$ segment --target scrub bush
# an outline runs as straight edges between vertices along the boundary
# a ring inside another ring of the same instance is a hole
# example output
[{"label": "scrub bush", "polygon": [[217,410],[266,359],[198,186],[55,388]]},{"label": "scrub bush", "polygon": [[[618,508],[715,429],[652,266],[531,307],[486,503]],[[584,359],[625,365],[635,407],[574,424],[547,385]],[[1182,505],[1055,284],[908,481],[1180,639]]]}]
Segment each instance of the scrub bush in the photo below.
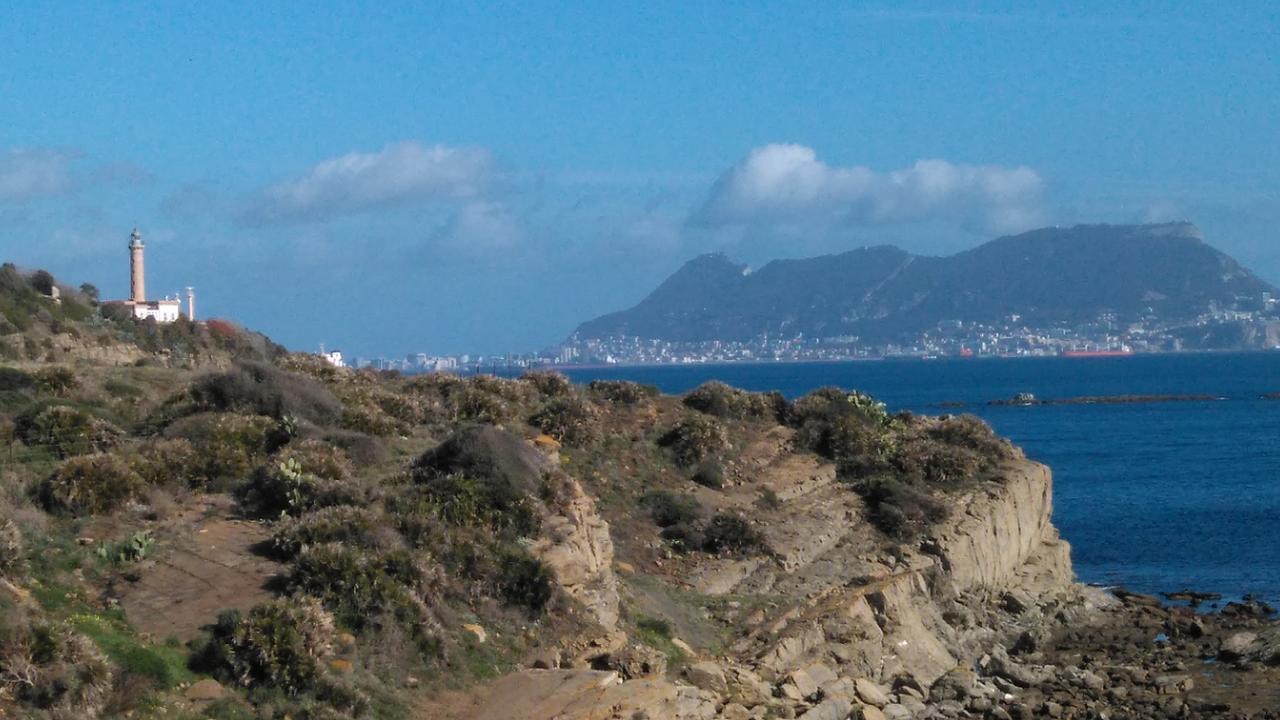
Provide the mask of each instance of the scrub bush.
[{"label": "scrub bush", "polygon": [[42,710],[38,717],[69,718],[97,718],[105,706],[111,689],[113,676],[111,667],[92,641],[74,630],[69,623],[28,622],[17,613],[12,613],[0,626],[0,689],[20,703]]},{"label": "scrub bush", "polygon": [[107,512],[138,496],[144,486],[142,479],[125,461],[114,455],[97,454],[69,458],[36,488],[40,502],[48,510],[83,515]]},{"label": "scrub bush", "polygon": [[131,467],[147,485],[155,486],[178,485],[185,487],[196,488],[202,486],[206,480],[203,464],[203,460],[192,443],[184,439],[149,439],[135,445],[128,454],[128,460]]},{"label": "scrub bush", "polygon": [[685,494],[679,494],[664,490],[647,492],[640,500],[640,505],[648,510],[654,522],[660,527],[664,528],[680,524],[687,524],[694,523],[701,519],[703,512],[702,506],[694,496]]},{"label": "scrub bush", "polygon": [[25,543],[21,531],[11,519],[0,519],[0,577],[13,578],[22,575],[26,567],[25,558]]},{"label": "scrub bush", "polygon": [[409,553],[401,550],[384,552],[352,547],[336,542],[303,547],[293,561],[289,577],[289,585],[293,590],[319,598],[347,626],[360,629],[380,615],[386,614],[412,620],[409,614],[416,611],[410,589],[417,585],[421,576]]},{"label": "scrub bush", "polygon": [[520,380],[533,386],[537,392],[545,397],[554,398],[562,397],[572,394],[573,390],[572,382],[562,374],[554,371],[546,370],[527,371],[521,376]]},{"label": "scrub bush", "polygon": [[725,475],[723,466],[717,459],[711,458],[700,463],[691,478],[694,482],[704,487],[712,489],[722,489],[724,486],[724,479]]},{"label": "scrub bush", "polygon": [[765,537],[743,518],[735,514],[720,513],[711,518],[704,529],[702,549],[708,552],[718,554],[741,555],[759,554],[766,550]]},{"label": "scrub bush", "polygon": [[37,402],[15,417],[15,434],[28,445],[47,447],[60,458],[109,450],[117,445],[125,433],[109,421],[96,417],[85,409],[64,404],[48,404]]},{"label": "scrub bush", "polygon": [[651,401],[660,395],[658,388],[650,385],[644,385],[629,381],[613,381],[597,380],[588,384],[588,393],[596,400],[619,406],[634,406]]},{"label": "scrub bush", "polygon": [[530,418],[530,424],[559,441],[573,445],[586,445],[599,438],[599,411],[591,404],[576,397],[569,396],[554,399]]},{"label": "scrub bush", "polygon": [[948,514],[946,505],[916,487],[892,477],[876,477],[859,482],[855,488],[867,503],[870,519],[875,526],[891,538],[900,541],[914,540],[927,533],[930,527],[946,519]]},{"label": "scrub bush", "polygon": [[328,389],[310,377],[285,371],[265,363],[241,361],[228,371],[207,375],[194,382],[189,392],[194,406],[200,410],[211,410],[263,415],[279,419],[292,415],[319,425],[333,425],[342,418],[342,405]]},{"label": "scrub bush", "polygon": [[728,447],[728,438],[723,426],[713,418],[705,415],[687,415],[679,421],[659,439],[659,443],[671,449],[678,464],[685,466],[693,466],[705,459],[721,452]]},{"label": "scrub bush", "polygon": [[320,509],[297,518],[285,519],[276,524],[272,538],[272,547],[275,555],[285,559],[294,557],[305,547],[333,542],[339,542],[358,547],[372,547],[377,545],[383,532],[389,530],[384,527],[385,517],[376,511],[368,508],[351,506],[335,506]]},{"label": "scrub bush", "polygon": [[787,415],[787,401],[779,393],[752,393],[735,388],[718,381],[710,381],[693,390],[684,397],[683,402],[689,408],[720,418],[781,420]]},{"label": "scrub bush", "polygon": [[281,598],[256,606],[244,617],[237,611],[225,611],[219,615],[210,640],[201,653],[199,664],[246,687],[272,687],[292,696],[313,689],[324,674],[324,661],[332,655],[332,642],[335,630],[333,617],[314,598]]}]

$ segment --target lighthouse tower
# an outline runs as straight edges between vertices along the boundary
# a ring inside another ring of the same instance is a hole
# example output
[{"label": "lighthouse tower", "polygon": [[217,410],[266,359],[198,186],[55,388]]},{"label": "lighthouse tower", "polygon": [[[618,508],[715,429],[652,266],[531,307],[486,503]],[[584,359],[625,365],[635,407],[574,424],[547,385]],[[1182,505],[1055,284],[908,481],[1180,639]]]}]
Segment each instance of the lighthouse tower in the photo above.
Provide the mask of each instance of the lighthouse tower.
[{"label": "lighthouse tower", "polygon": [[131,262],[131,291],[130,300],[134,303],[140,304],[145,302],[144,246],[141,235],[135,227],[130,236],[130,241],[129,245]]},{"label": "lighthouse tower", "polygon": [[[161,323],[177,322],[181,314],[181,302],[176,295],[170,298],[150,301],[146,300],[144,258],[144,244],[140,232],[135,228],[130,235],[129,247],[130,255],[130,298],[121,303],[131,310],[133,317],[142,320],[152,319]],[[194,305],[193,300],[189,294],[193,314]]]}]

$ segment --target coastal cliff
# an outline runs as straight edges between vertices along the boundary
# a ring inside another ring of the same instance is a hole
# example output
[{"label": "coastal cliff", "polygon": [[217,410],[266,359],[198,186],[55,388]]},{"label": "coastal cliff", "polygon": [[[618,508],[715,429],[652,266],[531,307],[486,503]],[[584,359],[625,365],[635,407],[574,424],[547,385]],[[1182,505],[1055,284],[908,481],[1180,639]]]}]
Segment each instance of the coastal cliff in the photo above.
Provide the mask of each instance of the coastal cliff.
[{"label": "coastal cliff", "polygon": [[858,391],[824,387],[795,399],[708,383],[680,397],[628,382],[573,383],[552,372],[532,372],[518,379],[361,373],[306,355],[264,356],[249,341],[221,343],[222,363],[178,352],[217,326],[154,337],[145,323],[122,323],[144,341],[142,366],[116,367],[114,358],[83,358],[74,367],[31,357],[1,370],[0,424],[10,441],[0,491],[0,714],[18,717],[365,717],[504,720],[696,720],[1098,717],[1273,717],[1280,700],[1280,643],[1267,606],[1246,601],[1203,616],[1133,593],[1108,593],[1074,582],[1068,547],[1052,524],[1052,474],[974,417],[900,414]]},{"label": "coastal cliff", "polygon": [[[794,455],[781,454],[757,466],[760,481],[789,496],[787,510],[758,521],[776,551],[771,558],[751,562],[725,558],[702,563],[689,578],[694,590],[710,597],[770,597],[769,607],[742,618],[742,637],[715,652],[701,653],[675,678],[623,681],[616,671],[562,668],[521,671],[498,682],[478,718],[596,718],[637,716],[682,718],[757,717],[785,706],[811,718],[843,718],[866,707],[868,716],[889,705],[920,711],[930,688],[959,669],[969,668],[1001,642],[1011,646],[1028,627],[1044,627],[1055,612],[1087,613],[1095,599],[1073,581],[1068,548],[1052,524],[1052,484],[1048,467],[1019,458],[1001,468],[999,480],[955,499],[955,513],[918,550],[888,559],[866,544],[866,528],[858,528],[862,500],[835,483],[835,466],[814,461],[797,466]],[[540,698],[523,714],[510,714],[516,696]],[[745,497],[751,482],[730,492]]]}]

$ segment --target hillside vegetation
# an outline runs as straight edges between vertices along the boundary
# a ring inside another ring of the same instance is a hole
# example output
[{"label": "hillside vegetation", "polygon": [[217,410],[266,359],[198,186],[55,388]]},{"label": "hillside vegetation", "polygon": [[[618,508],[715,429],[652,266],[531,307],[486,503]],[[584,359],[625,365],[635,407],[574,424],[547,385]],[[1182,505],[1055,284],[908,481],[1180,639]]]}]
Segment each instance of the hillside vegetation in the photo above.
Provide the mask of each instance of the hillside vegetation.
[{"label": "hillside vegetation", "polygon": [[[829,387],[793,402],[712,383],[679,398],[624,381],[574,385],[555,373],[535,372],[515,380],[435,374],[410,377],[333,368],[313,356],[283,353],[251,334],[224,335],[213,324],[158,326],[107,317],[84,295],[68,290],[57,304],[9,265],[1,272],[10,364],[0,369],[0,422],[6,442],[0,488],[0,711],[26,717],[407,717],[425,699],[523,667],[611,666],[624,674],[676,672],[689,658],[675,632],[708,649],[725,646],[740,624],[727,606],[698,599],[681,579],[714,562],[782,562],[767,530],[792,502],[755,478],[762,451],[838,469],[838,487],[861,511],[867,552],[894,555],[916,545],[949,516],[952,499],[1001,482],[1000,466],[1021,455],[974,417],[924,418],[891,413],[869,396]],[[59,344],[137,349],[138,358],[122,367]],[[613,557],[630,570],[615,576]]]}]

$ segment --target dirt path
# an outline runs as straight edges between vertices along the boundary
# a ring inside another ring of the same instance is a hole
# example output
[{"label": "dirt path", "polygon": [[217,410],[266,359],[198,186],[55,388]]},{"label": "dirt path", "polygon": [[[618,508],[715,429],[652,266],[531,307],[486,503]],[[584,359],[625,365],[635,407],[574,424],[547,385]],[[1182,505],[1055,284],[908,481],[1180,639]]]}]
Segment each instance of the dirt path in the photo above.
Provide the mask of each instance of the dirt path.
[{"label": "dirt path", "polygon": [[231,608],[246,610],[272,596],[268,586],[282,570],[282,566],[255,552],[255,547],[269,540],[269,534],[262,524],[223,518],[211,518],[197,523],[188,537],[175,541],[173,546],[166,548],[155,562],[142,569],[140,579],[123,585],[120,601],[128,618],[139,630],[160,639],[172,637],[185,641],[195,637],[202,627],[213,622],[220,610]]}]

